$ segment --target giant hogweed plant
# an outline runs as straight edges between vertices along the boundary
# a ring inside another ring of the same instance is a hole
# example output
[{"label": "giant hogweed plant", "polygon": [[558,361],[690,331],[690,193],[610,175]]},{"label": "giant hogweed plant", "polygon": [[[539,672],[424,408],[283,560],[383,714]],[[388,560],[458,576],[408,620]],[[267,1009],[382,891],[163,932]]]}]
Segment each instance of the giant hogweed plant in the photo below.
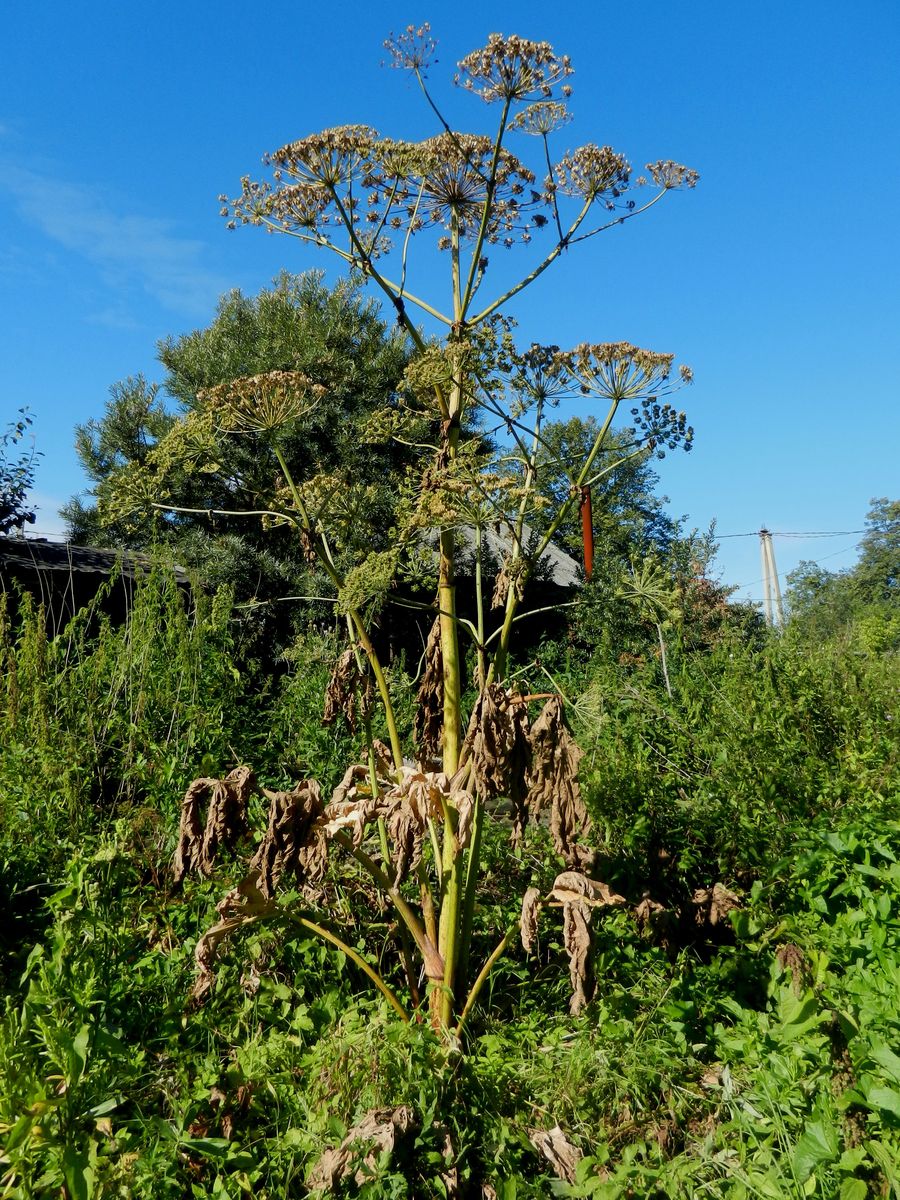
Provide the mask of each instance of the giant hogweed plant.
[{"label": "giant hogweed plant", "polygon": [[[560,695],[531,695],[506,675],[509,655],[527,584],[556,532],[590,485],[628,459],[691,445],[692,429],[665,396],[692,377],[688,368],[673,369],[673,356],[622,343],[515,349],[506,307],[569,250],[646,212],[676,189],[694,187],[697,173],[672,161],[653,162],[638,179],[622,154],[590,142],[553,160],[553,138],[569,123],[570,61],[545,43],[497,35],[461,61],[454,81],[498,113],[491,134],[455,131],[445,120],[426,80],[435,45],[426,24],[387,41],[393,65],[411,72],[439,124],[439,133],[423,142],[398,141],[362,124],[333,128],[287,144],[264,158],[271,177],[244,181],[237,199],[221,198],[228,224],[260,226],[332,253],[386,296],[415,349],[402,386],[371,422],[367,435],[373,441],[397,438],[419,449],[420,468],[404,480],[391,548],[355,561],[349,551],[349,530],[365,519],[368,480],[331,474],[295,479],[283,450],[283,436],[315,407],[322,387],[294,370],[235,380],[202,393],[197,408],[160,440],[140,472],[123,472],[112,502],[118,514],[144,502],[166,507],[166,474],[187,468],[224,474],[235,497],[234,509],[269,523],[288,523],[332,583],[334,603],[346,621],[348,648],[336,666],[326,702],[326,719],[342,716],[365,736],[367,762],[352,765],[328,802],[313,779],[286,793],[261,788],[243,767],[223,780],[197,780],[184,799],[176,874],[212,871],[216,850],[244,833],[253,789],[267,797],[270,820],[244,880],[219,906],[220,921],[200,940],[198,994],[208,987],[217,946],[234,928],[284,912],[276,898],[279,879],[295,875],[310,905],[290,918],[342,949],[367,974],[404,1018],[421,1003],[412,958],[417,951],[429,986],[431,1018],[444,1031],[460,1030],[483,983],[515,931],[510,930],[469,986],[469,968],[483,823],[499,797],[511,803],[516,840],[530,815],[547,806],[555,847],[568,866],[547,897],[529,892],[522,920],[523,941],[530,945],[541,903],[563,906],[576,1009],[587,998],[588,928],[592,906],[621,901],[583,873],[591,856],[581,842],[588,823],[576,780],[580,752],[566,727]],[[406,756],[371,625],[399,574],[420,559],[429,533],[437,540],[437,595],[418,696],[414,746]],[[399,998],[378,971],[312,910],[335,846],[351,854],[398,913],[410,1002]],[[575,396],[597,403],[602,418],[590,451],[576,463],[548,462],[542,432],[549,408]],[[251,495],[240,478],[230,476],[228,444],[233,437],[252,437],[272,464],[271,492]],[[447,259],[446,286],[427,299],[409,284],[415,248],[429,239]],[[458,616],[456,568],[461,529],[475,531],[475,620]],[[567,471],[570,495],[534,536],[529,518],[543,501],[538,486],[540,468]],[[488,634],[482,534],[489,525],[503,529],[508,549],[489,598],[499,624]],[[532,256],[516,282],[491,289],[491,256],[518,245]],[[622,404],[629,407],[634,436],[617,462],[598,468]],[[478,697],[468,721],[463,711],[463,638],[474,642]],[[371,712],[380,703],[389,745],[373,740]],[[488,451],[477,430],[500,436],[501,452]],[[536,698],[547,702],[532,725],[528,707]]]}]

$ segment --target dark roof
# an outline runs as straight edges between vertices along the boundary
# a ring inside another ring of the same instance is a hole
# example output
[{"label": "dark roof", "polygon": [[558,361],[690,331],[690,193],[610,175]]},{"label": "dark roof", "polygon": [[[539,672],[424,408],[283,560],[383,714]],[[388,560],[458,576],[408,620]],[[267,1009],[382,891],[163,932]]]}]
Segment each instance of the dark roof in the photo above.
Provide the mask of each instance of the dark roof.
[{"label": "dark roof", "polygon": [[[571,556],[551,542],[545,548],[539,563],[539,575],[544,581],[565,589],[572,589],[584,582],[580,564]],[[504,525],[490,525],[482,530],[483,550],[500,565],[510,556],[513,544],[512,534]],[[476,535],[473,526],[459,525],[455,529],[460,548],[469,556],[474,554],[476,546]],[[538,536],[528,525],[524,525],[522,531],[523,539],[527,548],[538,540]],[[429,530],[424,539],[432,548],[436,562],[438,555],[437,544],[438,534]]]},{"label": "dark roof", "polygon": [[[133,578],[151,569],[155,561],[150,555],[126,550],[83,547],[64,542],[54,542],[41,538],[14,537],[0,535],[0,570],[6,567],[21,570],[75,572],[109,575],[117,565],[125,577]],[[189,578],[182,567],[171,565],[178,583],[187,583]]]}]

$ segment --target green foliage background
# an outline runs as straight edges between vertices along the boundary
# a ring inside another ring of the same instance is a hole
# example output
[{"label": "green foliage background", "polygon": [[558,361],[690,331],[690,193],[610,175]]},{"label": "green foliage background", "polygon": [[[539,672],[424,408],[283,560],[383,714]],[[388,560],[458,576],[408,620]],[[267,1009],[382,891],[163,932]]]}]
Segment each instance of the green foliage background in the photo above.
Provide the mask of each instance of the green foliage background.
[{"label": "green foliage background", "polygon": [[[427,1028],[397,1024],[343,957],[291,930],[261,927],[228,946],[211,1001],[196,1011],[187,1006],[193,947],[223,889],[216,877],[173,894],[169,873],[181,791],[191,776],[249,758],[272,784],[311,773],[330,786],[360,748],[318,719],[333,652],[314,638],[296,643],[290,672],[267,699],[247,688],[234,655],[230,594],[186,601],[161,567],[139,586],[130,620],[114,629],[92,609],[61,635],[48,640],[39,611],[24,604],[17,624],[3,623],[0,775],[5,1009],[0,1028],[0,1181],[7,1196],[302,1196],[312,1163],[370,1109],[411,1104],[418,1125],[411,1141],[346,1194],[421,1197],[446,1195],[444,1175],[455,1162],[463,1194],[509,1196],[810,1196],[856,1198],[897,1193],[900,1117],[898,902],[900,898],[900,774],[895,726],[900,673],[896,652],[871,649],[865,608],[830,641],[813,646],[801,618],[778,637],[725,621],[712,648],[672,634],[669,698],[647,635],[640,660],[585,654],[583,625],[541,651],[542,662],[571,698],[600,859],[594,872],[636,903],[647,892],[675,915],[663,934],[642,933],[628,910],[613,911],[597,924],[597,996],[581,1018],[566,1016],[565,954],[558,929],[547,919],[534,958],[513,949],[492,980],[463,1054],[449,1053]],[[558,869],[546,831],[537,826],[518,856],[497,822],[489,827],[480,953],[508,926],[528,885],[547,886]],[[365,912],[368,896],[353,875],[343,876],[335,918],[360,950],[378,958],[391,934],[390,917]],[[743,905],[712,938],[692,921],[691,891],[720,881],[737,891]],[[529,1133],[558,1123],[584,1155],[574,1184],[560,1180],[534,1149]],[[397,667],[391,681],[409,720],[411,684]]]}]

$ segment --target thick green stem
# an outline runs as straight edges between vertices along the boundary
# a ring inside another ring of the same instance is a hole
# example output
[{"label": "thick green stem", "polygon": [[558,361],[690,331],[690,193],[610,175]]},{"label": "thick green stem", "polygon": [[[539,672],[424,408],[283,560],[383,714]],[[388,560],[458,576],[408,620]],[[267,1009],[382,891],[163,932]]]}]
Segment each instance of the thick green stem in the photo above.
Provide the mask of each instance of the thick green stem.
[{"label": "thick green stem", "polygon": [[483,803],[478,797],[475,807],[471,840],[466,863],[466,872],[461,923],[459,963],[457,975],[457,991],[461,991],[466,987],[468,974],[477,890],[480,872],[480,857],[484,817]]},{"label": "thick green stem", "polygon": [[476,681],[479,691],[485,687],[487,669],[485,647],[485,635],[482,558],[483,530],[479,523],[476,527],[475,579],[477,657],[477,676]]},{"label": "thick green stem", "polygon": [[442,1027],[449,1029],[454,1009],[454,989],[456,978],[459,941],[459,921],[462,890],[462,873],[463,857],[456,839],[456,812],[449,804],[445,804],[443,851],[442,890],[439,926],[439,952],[444,964],[441,993],[437,1009]]}]

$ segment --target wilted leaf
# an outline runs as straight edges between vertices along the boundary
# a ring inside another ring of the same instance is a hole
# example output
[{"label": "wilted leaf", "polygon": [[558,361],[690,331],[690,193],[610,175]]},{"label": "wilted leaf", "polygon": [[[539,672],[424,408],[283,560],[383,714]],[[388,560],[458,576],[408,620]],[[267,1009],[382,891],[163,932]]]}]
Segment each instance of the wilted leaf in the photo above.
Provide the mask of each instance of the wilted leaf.
[{"label": "wilted leaf", "polygon": [[698,925],[707,925],[714,927],[723,921],[731,911],[741,907],[740,901],[737,895],[726,888],[720,883],[716,883],[711,889],[697,889],[693,894],[693,903],[697,907],[696,920]]},{"label": "wilted leaf", "polygon": [[528,744],[524,739],[527,734],[527,717],[524,713],[524,704],[520,695],[497,684],[490,684],[480,693],[471,717],[465,743],[469,748],[478,790],[487,800],[502,796],[520,799],[525,791],[525,778],[530,756]]},{"label": "wilted leaf", "polygon": [[259,889],[259,871],[253,870],[237,887],[228,893],[216,907],[220,920],[199,938],[194,955],[199,974],[191,992],[191,999],[195,1002],[201,1001],[211,988],[214,981],[213,965],[219,945],[234,931],[246,923],[272,910],[274,906]]},{"label": "wilted leaf", "polygon": [[352,732],[356,730],[358,718],[365,720],[371,708],[373,693],[371,677],[367,671],[360,670],[353,647],[344,651],[338,659],[326,689],[325,702],[322,724],[326,726],[333,724],[341,714]]},{"label": "wilted leaf", "polygon": [[567,902],[563,909],[563,922],[564,944],[569,957],[570,980],[572,988],[572,996],[570,1002],[570,1012],[576,1016],[588,1003],[593,982],[590,959],[591,942],[590,937],[591,909],[583,899]]},{"label": "wilted leaf", "polygon": [[541,906],[541,894],[539,889],[532,887],[527,889],[522,902],[522,908],[520,920],[520,936],[523,947],[528,954],[532,952],[537,934],[538,924],[538,918]]},{"label": "wilted leaf", "polygon": [[414,716],[414,739],[422,762],[438,758],[442,751],[443,711],[443,663],[439,616],[433,622],[426,644],[424,658],[424,670],[416,698],[416,708]]},{"label": "wilted leaf", "polygon": [[[233,770],[222,780],[206,778],[196,779],[189,785],[182,802],[178,844],[174,862],[174,880],[179,884],[191,870],[197,870],[206,875],[211,874],[218,848],[231,848],[247,831],[247,804],[256,784],[251,768],[243,766]],[[208,794],[209,802],[205,823],[201,816],[202,801]]]},{"label": "wilted leaf", "polygon": [[[307,1187],[311,1190],[333,1190],[353,1171],[353,1180],[359,1186],[371,1178],[377,1168],[379,1155],[385,1152],[392,1153],[396,1147],[415,1127],[413,1112],[409,1106],[404,1105],[393,1109],[373,1109],[350,1129],[339,1147],[326,1150],[317,1161],[307,1179]],[[370,1148],[358,1167],[359,1155],[353,1155],[354,1143],[371,1143]]]},{"label": "wilted leaf", "polygon": [[323,811],[318,783],[312,779],[296,786],[292,792],[263,792],[270,800],[267,830],[251,862],[251,868],[259,872],[261,892],[268,898],[272,895],[281,875],[291,870],[301,883],[309,877],[320,878],[324,871],[323,849],[317,843],[318,833],[314,826]]},{"label": "wilted leaf", "polygon": [[577,776],[579,764],[583,754],[566,728],[560,698],[549,699],[530,732],[532,759],[528,779],[529,788],[528,801],[530,809],[536,813],[549,806],[550,812],[550,828],[556,850],[571,865],[579,864],[582,857],[576,839],[587,830],[589,819],[581,797]]},{"label": "wilted leaf", "polygon": [[570,1142],[558,1124],[548,1131],[529,1129],[529,1138],[536,1149],[546,1158],[557,1177],[568,1183],[575,1183],[577,1167],[583,1156],[582,1152]]},{"label": "wilted leaf", "polygon": [[583,901],[592,906],[620,906],[626,903],[625,897],[615,893],[603,882],[590,879],[579,872],[569,871],[557,876],[550,894],[557,900],[565,904],[575,901]]}]

